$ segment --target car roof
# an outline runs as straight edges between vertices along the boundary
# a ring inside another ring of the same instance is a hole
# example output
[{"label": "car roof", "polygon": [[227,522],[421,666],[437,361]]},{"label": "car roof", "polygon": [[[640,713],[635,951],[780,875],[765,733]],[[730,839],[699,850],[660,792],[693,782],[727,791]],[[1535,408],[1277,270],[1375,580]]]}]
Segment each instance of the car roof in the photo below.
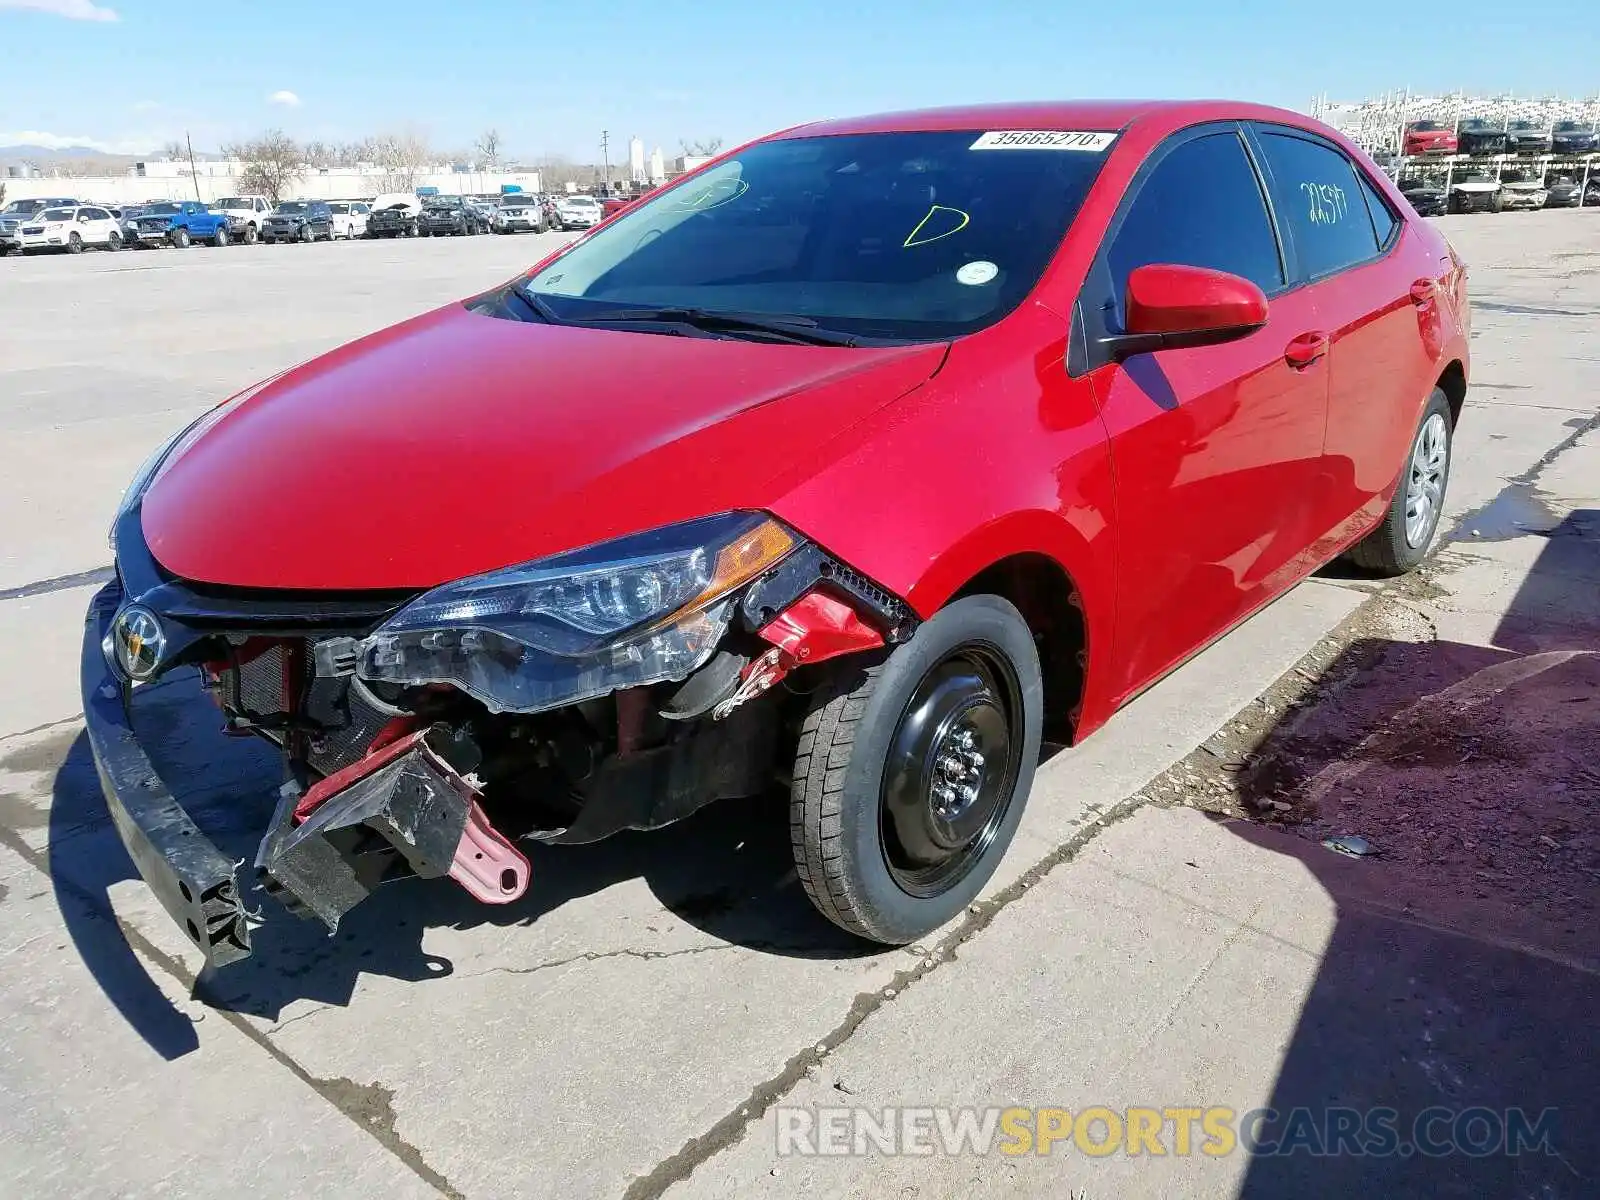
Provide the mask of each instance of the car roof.
[{"label": "car roof", "polygon": [[1320,127],[1303,114],[1269,106],[1222,100],[1080,100],[1003,103],[924,109],[814,122],[786,130],[777,136],[786,137],[869,133],[1009,129],[1122,130],[1146,123],[1180,126],[1211,120],[1263,120],[1309,128]]}]

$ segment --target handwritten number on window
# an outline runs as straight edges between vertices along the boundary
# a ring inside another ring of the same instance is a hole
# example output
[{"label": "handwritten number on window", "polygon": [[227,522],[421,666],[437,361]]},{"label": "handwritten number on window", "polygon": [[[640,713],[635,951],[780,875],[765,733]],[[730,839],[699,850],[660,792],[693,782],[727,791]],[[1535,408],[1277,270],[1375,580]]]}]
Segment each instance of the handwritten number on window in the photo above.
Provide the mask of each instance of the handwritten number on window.
[{"label": "handwritten number on window", "polygon": [[1307,198],[1310,222],[1314,225],[1333,225],[1344,219],[1348,213],[1348,205],[1345,192],[1339,185],[1302,182],[1298,186]]}]

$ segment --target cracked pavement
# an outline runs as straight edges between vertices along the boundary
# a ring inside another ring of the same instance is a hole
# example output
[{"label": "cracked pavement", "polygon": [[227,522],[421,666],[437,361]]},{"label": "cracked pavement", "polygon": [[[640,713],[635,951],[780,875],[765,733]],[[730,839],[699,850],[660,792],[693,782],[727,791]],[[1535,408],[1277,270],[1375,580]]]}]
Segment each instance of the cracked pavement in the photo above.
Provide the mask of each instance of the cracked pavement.
[{"label": "cracked pavement", "polygon": [[[1418,577],[1382,586],[1332,570],[1306,583],[1134,702],[1101,734],[1043,764],[1016,844],[978,904],[925,943],[892,951],[858,945],[812,915],[790,867],[783,809],[764,802],[715,805],[672,829],[582,847],[534,849],[530,895],[507,909],[486,909],[444,884],[402,883],[352,912],[336,938],[278,919],[259,930],[254,959],[198,982],[188,945],[134,875],[106,814],[75,714],[80,617],[104,558],[104,518],[151,444],[207,400],[348,338],[503,277],[534,255],[526,240],[489,238],[156,256],[7,261],[0,316],[22,353],[0,369],[0,418],[18,467],[0,485],[12,526],[0,572],[0,664],[27,683],[0,703],[0,1073],[0,1193],[34,1197],[289,1195],[494,1197],[1144,1195],[1594,1195],[1598,1163],[1585,1139],[1554,1157],[1390,1161],[1111,1156],[777,1158],[775,1116],[784,1106],[1314,1104],[1559,1107],[1569,1136],[1592,1129],[1600,801],[1598,696],[1585,703],[1600,642],[1599,210],[1443,220],[1472,271],[1475,369],[1448,499],[1451,539]],[[180,683],[150,688],[144,719],[162,773],[207,831],[242,857],[272,801],[276,775],[263,746],[216,737],[204,703]],[[1454,689],[1491,689],[1510,733],[1473,714],[1419,742],[1399,717]],[[214,344],[190,345],[165,314],[224,301],[238,318]],[[1321,848],[1332,833],[1364,833],[1385,853],[1358,863]],[[1523,737],[1557,715],[1564,739]],[[60,337],[51,316],[71,308],[75,335]]]}]

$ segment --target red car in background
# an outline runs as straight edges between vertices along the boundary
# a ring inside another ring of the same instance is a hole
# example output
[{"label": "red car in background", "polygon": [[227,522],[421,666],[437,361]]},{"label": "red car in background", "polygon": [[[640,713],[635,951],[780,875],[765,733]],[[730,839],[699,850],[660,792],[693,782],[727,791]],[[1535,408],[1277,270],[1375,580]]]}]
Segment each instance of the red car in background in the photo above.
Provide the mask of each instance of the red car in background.
[{"label": "red car in background", "polygon": [[280,744],[291,778],[256,856],[255,880],[292,910],[331,925],[384,880],[448,875],[484,903],[512,903],[530,886],[525,843],[566,844],[674,822],[713,800],[759,794],[779,771],[792,780],[787,819],[799,881],[822,915],[868,940],[908,943],[958,915],[988,880],[1019,826],[1043,740],[1076,744],[1137,693],[1336,556],[1389,575],[1419,564],[1437,529],[1468,378],[1468,309],[1462,264],[1348,139],[1291,111],[1232,103],[1088,102],[947,109],[804,125],[739,148],[651,196],[511,282],[362,339],[244,391],[177,435],[134,479],[115,519],[116,579],[92,602],[81,662],[88,731],[116,824],[141,873],[212,965],[250,953],[243,882],[155,776],[132,721],[145,682],[195,667],[228,726]]},{"label": "red car in background", "polygon": [[1402,155],[1437,154],[1455,154],[1458,149],[1458,135],[1452,127],[1439,121],[1427,120],[1418,120],[1405,125],[1402,146]]}]

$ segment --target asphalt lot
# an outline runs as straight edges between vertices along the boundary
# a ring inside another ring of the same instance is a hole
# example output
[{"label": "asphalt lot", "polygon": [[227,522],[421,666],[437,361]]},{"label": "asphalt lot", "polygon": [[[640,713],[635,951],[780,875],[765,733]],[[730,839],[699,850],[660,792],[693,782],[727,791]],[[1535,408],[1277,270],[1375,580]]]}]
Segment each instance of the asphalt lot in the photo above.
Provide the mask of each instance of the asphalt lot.
[{"label": "asphalt lot", "polygon": [[[249,963],[198,983],[185,941],[135,876],[106,815],[76,714],[80,617],[107,554],[104,526],[129,475],[167,432],[223,395],[353,337],[506,278],[540,254],[534,237],[166,251],[0,261],[0,434],[9,460],[0,476],[0,671],[0,885],[0,1194],[24,1197],[338,1195],[342,1197],[1186,1195],[1591,1196],[1600,1191],[1594,1080],[1600,954],[1600,210],[1443,219],[1472,272],[1475,368],[1449,493],[1448,540],[1418,577],[1383,587],[1334,569],[1306,583],[1135,702],[1099,735],[1042,766],[1019,838],[983,902],[939,936],[897,952],[854,945],[812,915],[791,871],[781,810],[724,803],[668,831],[538,854],[529,896],[508,910],[481,909],[449,885],[400,885],[354,912],[336,940],[280,919],[263,928]],[[1558,1109],[1556,1152],[1517,1158],[1113,1155],[778,1158],[779,1111],[849,1105],[1135,1106]],[[259,819],[277,779],[257,745],[221,739],[192,694],[153,688],[145,718],[163,774],[225,845]],[[1384,853],[1357,862],[1320,846],[1334,833],[1362,833]]]}]

